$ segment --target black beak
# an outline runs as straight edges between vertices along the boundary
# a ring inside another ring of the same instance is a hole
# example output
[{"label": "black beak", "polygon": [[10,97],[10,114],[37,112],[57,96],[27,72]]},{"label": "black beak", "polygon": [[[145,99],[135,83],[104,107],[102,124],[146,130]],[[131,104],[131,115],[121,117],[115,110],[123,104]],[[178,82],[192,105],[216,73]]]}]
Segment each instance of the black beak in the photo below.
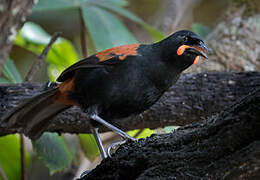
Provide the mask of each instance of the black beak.
[{"label": "black beak", "polygon": [[199,45],[194,45],[186,49],[186,51],[191,52],[189,53],[193,53],[195,54],[203,57],[207,59],[208,59],[207,53],[211,53],[210,52],[209,48],[205,45],[203,41],[200,41]]}]

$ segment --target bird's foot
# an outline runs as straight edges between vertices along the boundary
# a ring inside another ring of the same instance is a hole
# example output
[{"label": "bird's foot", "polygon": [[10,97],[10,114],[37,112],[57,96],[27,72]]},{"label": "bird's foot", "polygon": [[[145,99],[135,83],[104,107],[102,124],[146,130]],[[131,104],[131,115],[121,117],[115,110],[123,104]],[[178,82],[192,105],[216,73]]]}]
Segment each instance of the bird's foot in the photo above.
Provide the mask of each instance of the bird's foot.
[{"label": "bird's foot", "polygon": [[110,158],[113,152],[114,153],[120,146],[121,145],[127,142],[126,138],[125,140],[120,141],[113,143],[108,146],[107,153]]},{"label": "bird's foot", "polygon": [[87,170],[83,172],[82,172],[80,176],[77,180],[82,180],[85,176],[91,172],[91,170]]},{"label": "bird's foot", "polygon": [[121,145],[126,143],[126,142],[130,141],[134,142],[132,141],[136,141],[138,140],[134,138],[130,136],[129,136],[130,138],[125,139],[121,141],[116,142],[109,145],[107,151],[108,156],[111,157],[111,153],[112,155]]}]

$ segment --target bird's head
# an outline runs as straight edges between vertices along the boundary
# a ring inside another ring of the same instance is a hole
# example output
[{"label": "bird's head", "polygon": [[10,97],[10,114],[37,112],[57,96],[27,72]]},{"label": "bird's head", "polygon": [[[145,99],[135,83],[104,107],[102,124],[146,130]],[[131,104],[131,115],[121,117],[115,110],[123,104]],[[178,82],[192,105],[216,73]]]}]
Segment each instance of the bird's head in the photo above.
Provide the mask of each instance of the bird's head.
[{"label": "bird's head", "polygon": [[163,49],[163,53],[167,61],[174,61],[173,63],[177,65],[182,67],[182,69],[185,69],[191,65],[197,63],[200,57],[207,58],[208,58],[207,54],[209,50],[202,39],[196,34],[190,31],[186,30],[182,30],[174,33],[171,36],[160,42],[163,43],[164,48]]}]

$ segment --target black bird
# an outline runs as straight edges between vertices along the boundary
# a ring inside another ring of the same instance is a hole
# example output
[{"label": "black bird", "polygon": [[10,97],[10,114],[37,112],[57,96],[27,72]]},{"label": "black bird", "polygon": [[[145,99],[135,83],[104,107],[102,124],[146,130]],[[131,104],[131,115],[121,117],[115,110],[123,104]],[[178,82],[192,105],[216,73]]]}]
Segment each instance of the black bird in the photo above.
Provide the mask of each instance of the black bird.
[{"label": "black bird", "polygon": [[55,87],[33,98],[27,102],[19,106],[4,118],[11,126],[22,122],[26,122],[25,133],[30,136],[39,137],[50,123],[53,116],[72,106],[79,106],[84,112],[88,113],[93,122],[93,132],[101,152],[104,159],[106,154],[99,137],[98,130],[98,124],[102,124],[109,128],[124,138],[134,140],[134,139],[119,129],[112,125],[114,118],[123,118],[133,114],[138,114],[144,111],[154,104],[170,86],[176,82],[181,72],[198,61],[200,56],[207,58],[208,49],[202,39],[195,33],[185,30],[174,33],[162,41],[152,44],[137,44],[125,45],[108,49],[97,53],[76,63],[68,68],[58,77],[57,81],[62,82]]}]

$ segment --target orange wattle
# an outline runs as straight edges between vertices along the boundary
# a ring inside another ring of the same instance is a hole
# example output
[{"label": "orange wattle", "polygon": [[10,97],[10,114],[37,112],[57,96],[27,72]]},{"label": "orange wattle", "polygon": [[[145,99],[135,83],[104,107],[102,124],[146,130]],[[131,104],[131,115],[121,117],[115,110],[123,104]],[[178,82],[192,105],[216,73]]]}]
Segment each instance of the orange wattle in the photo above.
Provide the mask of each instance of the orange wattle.
[{"label": "orange wattle", "polygon": [[195,60],[194,60],[193,64],[197,64],[199,60],[200,56],[196,56]]},{"label": "orange wattle", "polygon": [[177,55],[180,55],[178,56],[182,55],[187,48],[190,48],[190,46],[186,45],[182,45],[178,48],[177,53]]}]

